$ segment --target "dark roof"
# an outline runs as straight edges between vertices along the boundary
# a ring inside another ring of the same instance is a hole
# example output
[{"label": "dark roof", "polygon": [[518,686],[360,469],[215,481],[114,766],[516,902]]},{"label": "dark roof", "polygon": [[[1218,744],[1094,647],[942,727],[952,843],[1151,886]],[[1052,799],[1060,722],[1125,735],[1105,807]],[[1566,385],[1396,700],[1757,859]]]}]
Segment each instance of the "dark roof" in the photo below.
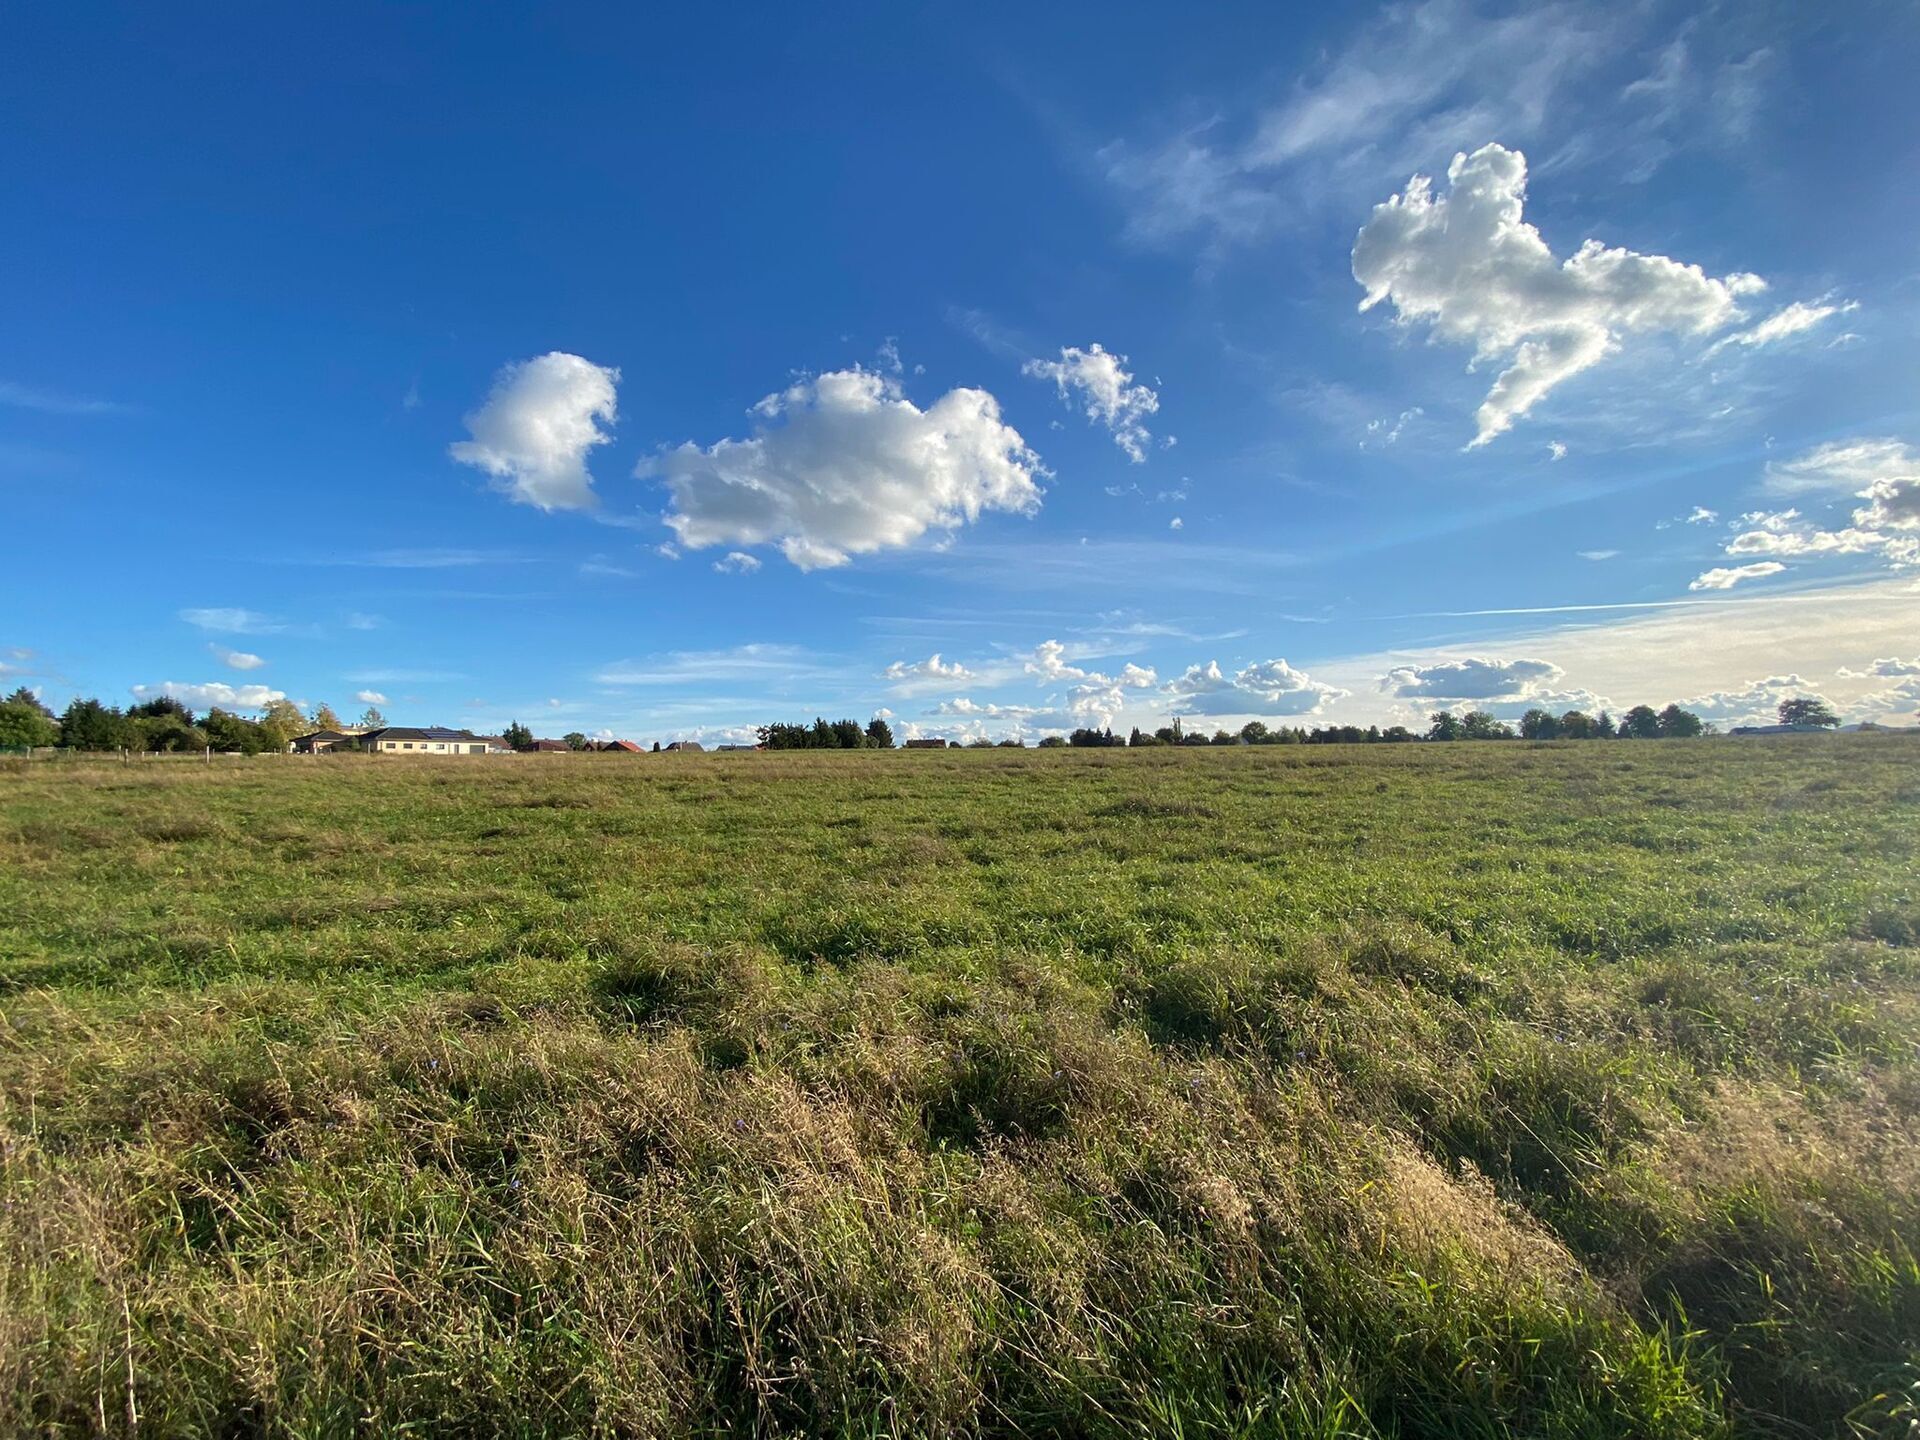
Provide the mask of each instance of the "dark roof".
[{"label": "dark roof", "polygon": [[700,742],[691,740],[683,740],[670,743],[664,748],[668,751],[697,752],[703,751],[704,747]]},{"label": "dark roof", "polygon": [[310,742],[320,740],[338,740],[351,738],[339,731],[327,729],[322,729],[296,737],[293,743]]},{"label": "dark roof", "polygon": [[389,726],[364,733],[362,740],[391,740],[472,741],[480,738],[465,730],[458,730],[441,727],[411,727]]},{"label": "dark roof", "polygon": [[532,742],[528,749],[540,752],[568,752],[572,749],[565,741],[549,739],[537,739]]}]

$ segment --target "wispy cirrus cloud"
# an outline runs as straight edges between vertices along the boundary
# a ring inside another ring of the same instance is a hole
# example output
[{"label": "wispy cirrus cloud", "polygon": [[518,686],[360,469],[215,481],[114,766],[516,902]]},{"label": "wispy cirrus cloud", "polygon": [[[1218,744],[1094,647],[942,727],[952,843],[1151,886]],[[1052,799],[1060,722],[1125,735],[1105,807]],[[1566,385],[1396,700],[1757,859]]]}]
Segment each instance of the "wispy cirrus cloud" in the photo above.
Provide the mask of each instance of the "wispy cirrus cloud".
[{"label": "wispy cirrus cloud", "polygon": [[695,651],[671,651],[637,660],[621,660],[604,666],[592,675],[596,684],[619,687],[756,682],[792,682],[840,676],[840,670],[812,651],[794,645],[751,643],[726,649]]},{"label": "wispy cirrus cloud", "polygon": [[288,628],[284,622],[263,613],[240,607],[193,607],[178,611],[179,619],[197,628],[218,633],[253,635],[281,633]]},{"label": "wispy cirrus cloud", "polygon": [[0,379],[0,406],[30,410],[56,416],[112,416],[132,414],[134,408],[115,401],[40,388]]},{"label": "wispy cirrus cloud", "polygon": [[1569,0],[1512,8],[1455,0],[1385,6],[1290,83],[1250,102],[1199,103],[1155,134],[1130,134],[1096,150],[1091,165],[1125,207],[1127,236],[1150,246],[1196,244],[1210,261],[1309,218],[1350,211],[1374,189],[1495,137],[1538,149],[1552,171],[1604,166],[1613,180],[1643,181],[1676,155],[1691,149],[1728,150],[1745,143],[1774,68],[1769,48],[1749,43],[1739,14],[1691,15],[1672,25],[1662,9]]}]

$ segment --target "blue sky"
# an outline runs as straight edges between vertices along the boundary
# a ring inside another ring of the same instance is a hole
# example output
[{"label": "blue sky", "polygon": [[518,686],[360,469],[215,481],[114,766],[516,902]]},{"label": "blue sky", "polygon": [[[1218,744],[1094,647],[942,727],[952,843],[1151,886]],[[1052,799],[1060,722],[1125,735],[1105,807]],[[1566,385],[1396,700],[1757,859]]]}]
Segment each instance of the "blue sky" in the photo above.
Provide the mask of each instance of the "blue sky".
[{"label": "blue sky", "polygon": [[1920,701],[1920,93],[1920,15],[1909,5],[1543,5],[1514,10],[1432,1],[1384,8],[904,7],[792,20],[734,12],[652,19],[609,6],[476,14],[453,6],[278,8],[41,7],[12,17],[0,101],[0,675],[62,704],[75,693],[256,705],[272,694],[413,722],[721,739],[768,720],[887,712],[911,734],[1037,734],[1082,723],[1409,722],[1433,709],[1691,702],[1725,723],[1765,713],[1782,694],[1822,692],[1854,718],[1912,719]]}]

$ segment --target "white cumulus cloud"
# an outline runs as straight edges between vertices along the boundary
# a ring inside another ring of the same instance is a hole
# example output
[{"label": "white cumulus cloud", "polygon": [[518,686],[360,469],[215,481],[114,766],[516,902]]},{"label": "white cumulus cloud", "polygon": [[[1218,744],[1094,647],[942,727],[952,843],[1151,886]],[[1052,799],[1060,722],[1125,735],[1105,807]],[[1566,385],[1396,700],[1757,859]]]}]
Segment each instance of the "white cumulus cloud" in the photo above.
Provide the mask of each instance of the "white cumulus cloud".
[{"label": "white cumulus cloud", "polygon": [[954,530],[991,510],[1027,514],[1039,508],[1044,467],[1016,431],[1002,422],[996,399],[985,391],[957,387],[923,410],[906,397],[897,378],[855,368],[801,381],[757,404],[753,436],[702,447],[689,443],[642,462],[635,473],[664,482],[672,505],[666,521],[683,547],[777,544],[790,562],[804,570],[845,565],[852,556],[911,545],[930,529]]},{"label": "white cumulus cloud", "polygon": [[1089,419],[1108,428],[1118,446],[1135,463],[1143,462],[1152,437],[1143,421],[1160,407],[1157,392],[1143,383],[1135,383],[1126,356],[1114,354],[1095,342],[1085,349],[1073,346],[1063,347],[1057,361],[1030,359],[1023,366],[1024,375],[1053,380],[1062,399],[1071,406],[1078,402]]},{"label": "white cumulus cloud", "polygon": [[222,682],[195,684],[168,680],[155,685],[135,685],[130,688],[137,700],[143,702],[164,696],[177,700],[190,709],[199,711],[217,707],[225,709],[255,709],[286,697],[283,691],[256,684],[235,687]]},{"label": "white cumulus cloud", "polygon": [[1529,698],[1559,680],[1565,672],[1553,662],[1532,658],[1467,657],[1391,668],[1381,679],[1381,686],[1392,694],[1411,699],[1483,700]]},{"label": "white cumulus cloud", "polygon": [[249,671],[263,667],[267,663],[264,658],[257,654],[230,649],[210,642],[208,650],[230,668],[242,671]]},{"label": "white cumulus cloud", "polygon": [[576,355],[556,351],[502,368],[485,403],[464,419],[472,439],[451,444],[448,452],[455,461],[482,469],[500,491],[516,501],[550,511],[592,509],[598,502],[586,464],[589,452],[612,438],[601,426],[615,423],[619,370],[598,365]]},{"label": "white cumulus cloud", "polygon": [[372,689],[365,689],[355,692],[354,699],[359,703],[376,706],[388,703],[388,698],[386,694]]},{"label": "white cumulus cloud", "polygon": [[960,662],[945,662],[937,651],[926,660],[914,662],[902,660],[890,663],[883,673],[883,678],[895,681],[933,680],[946,681],[965,681],[973,678],[973,672]]},{"label": "white cumulus cloud", "polygon": [[1194,665],[1167,683],[1163,690],[1177,708],[1197,714],[1298,716],[1316,713],[1326,704],[1344,697],[1350,692],[1316,681],[1281,658],[1252,663],[1232,675],[1224,673],[1216,660]]},{"label": "white cumulus cloud", "polygon": [[1437,338],[1474,347],[1476,363],[1506,362],[1477,413],[1476,447],[1504,432],[1559,383],[1597,363],[1634,333],[1667,331],[1691,336],[1710,333],[1742,318],[1737,297],[1759,292],[1765,283],[1749,273],[1711,278],[1698,266],[1588,240],[1564,262],[1558,261],[1537,229],[1523,218],[1528,173],[1524,154],[1490,143],[1470,154],[1457,154],[1448,169],[1449,194],[1435,197],[1429,177],[1415,174],[1404,192],[1377,206],[1357,236],[1352,255],[1353,275],[1366,291],[1362,311],[1390,301],[1400,322],[1429,321]]},{"label": "white cumulus cloud", "polygon": [[1767,488],[1781,494],[1810,495],[1825,491],[1847,493],[1863,503],[1851,509],[1851,526],[1826,530],[1801,519],[1798,511],[1753,512],[1740,518],[1746,529],[1728,545],[1728,554],[1774,554],[1783,555],[1875,553],[1896,568],[1920,564],[1920,505],[1920,456],[1902,441],[1880,438],[1825,443],[1791,460],[1770,463],[1766,473]]},{"label": "white cumulus cloud", "polygon": [[1839,677],[1851,679],[1920,677],[1920,657],[1911,660],[1894,657],[1883,657],[1874,660],[1860,671],[1842,667],[1836,672]]},{"label": "white cumulus cloud", "polygon": [[1679,703],[1708,721],[1721,725],[1762,724],[1775,722],[1779,703],[1786,698],[1814,694],[1813,687],[1797,673],[1770,676],[1750,681],[1742,689],[1717,691],[1683,699]]},{"label": "white cumulus cloud", "polygon": [[745,574],[758,571],[761,567],[762,562],[752,554],[741,551],[731,551],[720,559],[714,562],[712,567],[716,572],[726,574]]},{"label": "white cumulus cloud", "polygon": [[1689,590],[1727,590],[1746,580],[1756,579],[1779,573],[1787,567],[1776,561],[1762,561],[1735,567],[1718,567],[1707,570],[1690,583]]}]

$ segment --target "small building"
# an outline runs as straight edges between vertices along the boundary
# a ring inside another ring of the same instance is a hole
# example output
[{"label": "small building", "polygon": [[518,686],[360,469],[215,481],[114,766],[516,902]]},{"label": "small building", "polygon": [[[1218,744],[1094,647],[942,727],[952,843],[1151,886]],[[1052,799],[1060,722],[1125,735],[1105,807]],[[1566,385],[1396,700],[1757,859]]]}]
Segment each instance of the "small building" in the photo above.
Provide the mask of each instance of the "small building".
[{"label": "small building", "polygon": [[668,752],[704,752],[704,747],[700,742],[691,740],[682,740],[669,743],[663,748]]},{"label": "small building", "polygon": [[755,744],[735,743],[719,744],[715,748],[716,752],[722,753],[735,752],[751,752],[758,751],[761,747]]},{"label": "small building", "polygon": [[536,753],[572,753],[572,747],[562,740],[546,739],[536,739],[525,749],[529,752]]},{"label": "small building", "polygon": [[912,749],[943,749],[948,748],[948,741],[943,738],[922,738],[906,740],[903,748]]},{"label": "small building", "polygon": [[296,738],[290,742],[289,751],[296,754],[320,754],[342,746],[352,748],[357,737],[338,730],[322,729]]},{"label": "small building", "polygon": [[638,744],[629,740],[616,739],[603,742],[596,748],[603,752],[641,753],[642,747]]},{"label": "small building", "polygon": [[437,727],[415,727],[389,726],[367,732],[359,737],[359,747],[370,753],[413,755],[481,755],[504,752],[505,747],[488,738],[476,736],[469,731]]}]

